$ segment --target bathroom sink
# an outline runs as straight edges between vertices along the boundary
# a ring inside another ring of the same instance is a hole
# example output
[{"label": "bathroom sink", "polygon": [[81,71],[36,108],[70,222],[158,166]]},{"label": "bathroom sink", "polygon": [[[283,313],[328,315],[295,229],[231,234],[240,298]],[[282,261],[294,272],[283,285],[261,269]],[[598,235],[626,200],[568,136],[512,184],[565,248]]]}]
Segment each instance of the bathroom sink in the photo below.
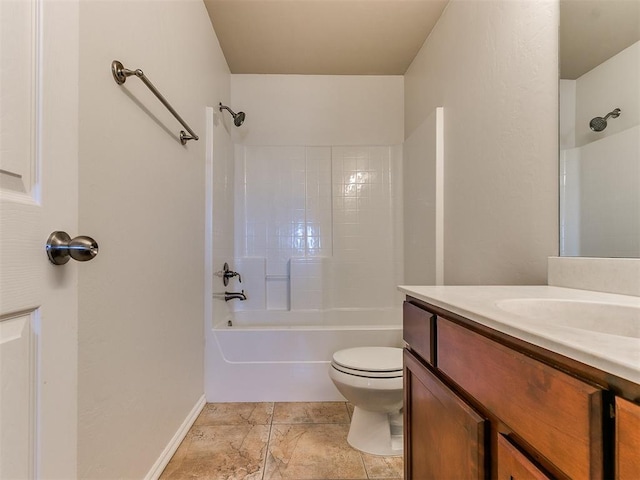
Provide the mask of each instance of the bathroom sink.
[{"label": "bathroom sink", "polygon": [[496,306],[503,311],[548,325],[566,327],[599,333],[636,338],[640,338],[640,305],[630,305],[558,299],[522,298],[516,299],[507,299],[496,302]]}]

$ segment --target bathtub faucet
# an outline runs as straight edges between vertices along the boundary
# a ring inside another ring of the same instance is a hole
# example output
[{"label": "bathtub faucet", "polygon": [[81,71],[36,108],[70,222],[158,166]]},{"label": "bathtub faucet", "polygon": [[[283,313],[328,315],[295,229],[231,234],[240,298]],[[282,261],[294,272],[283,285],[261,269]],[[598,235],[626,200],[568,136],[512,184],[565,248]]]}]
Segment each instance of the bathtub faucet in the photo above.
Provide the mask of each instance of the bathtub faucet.
[{"label": "bathtub faucet", "polygon": [[242,292],[229,292],[225,291],[224,293],[224,297],[225,301],[228,301],[234,299],[238,299],[242,301],[248,300],[244,292],[244,290],[240,291]]}]

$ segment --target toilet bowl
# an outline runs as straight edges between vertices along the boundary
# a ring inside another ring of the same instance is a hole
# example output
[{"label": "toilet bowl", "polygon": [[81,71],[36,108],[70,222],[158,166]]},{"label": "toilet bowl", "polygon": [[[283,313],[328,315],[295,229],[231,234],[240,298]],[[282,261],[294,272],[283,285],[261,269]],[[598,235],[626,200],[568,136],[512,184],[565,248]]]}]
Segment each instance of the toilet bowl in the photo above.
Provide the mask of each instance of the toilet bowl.
[{"label": "toilet bowl", "polygon": [[402,349],[391,347],[357,347],[338,351],[334,353],[329,372],[329,376],[341,394],[355,406],[348,436],[348,443],[358,450],[375,455],[401,455],[403,450],[401,409],[403,405],[403,376]]}]

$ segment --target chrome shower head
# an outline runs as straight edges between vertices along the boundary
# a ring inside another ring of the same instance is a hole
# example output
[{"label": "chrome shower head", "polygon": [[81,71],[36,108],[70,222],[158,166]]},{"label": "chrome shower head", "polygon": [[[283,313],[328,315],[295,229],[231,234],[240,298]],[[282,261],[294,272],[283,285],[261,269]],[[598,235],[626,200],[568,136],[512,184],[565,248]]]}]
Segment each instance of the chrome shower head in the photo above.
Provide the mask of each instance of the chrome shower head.
[{"label": "chrome shower head", "polygon": [[231,114],[234,120],[234,124],[237,128],[238,127],[242,125],[245,119],[245,113],[243,112],[234,113],[229,107],[225,106],[221,103],[219,103],[219,109],[221,112],[224,108],[225,109]]},{"label": "chrome shower head", "polygon": [[607,126],[607,120],[609,117],[618,118],[620,115],[621,111],[618,107],[612,111],[608,113],[605,117],[596,117],[591,120],[589,125],[591,129],[596,132],[600,132],[604,130]]}]

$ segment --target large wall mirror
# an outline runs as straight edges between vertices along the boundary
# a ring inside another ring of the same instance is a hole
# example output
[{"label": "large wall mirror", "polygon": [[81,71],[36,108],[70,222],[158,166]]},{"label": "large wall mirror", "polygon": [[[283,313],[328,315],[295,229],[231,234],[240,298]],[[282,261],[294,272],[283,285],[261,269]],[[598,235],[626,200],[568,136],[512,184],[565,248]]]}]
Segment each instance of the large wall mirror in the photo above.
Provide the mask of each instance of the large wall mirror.
[{"label": "large wall mirror", "polygon": [[565,256],[640,258],[640,0],[560,0],[560,255]]}]

